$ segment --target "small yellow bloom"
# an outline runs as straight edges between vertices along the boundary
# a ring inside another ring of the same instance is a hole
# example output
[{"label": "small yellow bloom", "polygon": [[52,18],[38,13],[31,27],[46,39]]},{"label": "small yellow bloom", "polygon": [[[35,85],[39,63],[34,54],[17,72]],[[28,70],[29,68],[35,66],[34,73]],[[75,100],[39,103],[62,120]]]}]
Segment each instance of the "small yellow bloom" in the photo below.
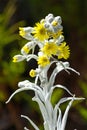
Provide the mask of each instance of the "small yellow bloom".
[{"label": "small yellow bloom", "polygon": [[55,55],[56,55],[56,54],[58,50],[57,48],[58,48],[57,44],[53,42],[47,42],[41,50],[44,54],[48,56]]},{"label": "small yellow bloom", "polygon": [[70,55],[70,53],[69,46],[65,44],[67,43],[65,42],[62,43],[62,44],[58,46],[58,59],[65,58],[63,59],[68,59]]},{"label": "small yellow bloom", "polygon": [[31,77],[35,77],[36,75],[36,71],[33,69],[31,69],[29,73],[29,74]]},{"label": "small yellow bloom", "polygon": [[47,31],[45,27],[44,28],[44,23],[43,22],[41,23],[36,23],[36,27],[35,25],[34,30],[32,33],[36,39],[40,40],[41,41],[48,39],[49,37],[47,33]]},{"label": "small yellow bloom", "polygon": [[15,55],[13,58],[13,62],[19,62],[24,60],[25,58],[25,56],[21,55],[17,54],[19,55]]},{"label": "small yellow bloom", "polygon": [[57,26],[58,24],[58,22],[57,21],[53,21],[52,24],[53,26]]},{"label": "small yellow bloom", "polygon": [[25,32],[24,28],[20,27],[19,28],[19,35],[23,37],[23,35],[24,37],[26,33]]},{"label": "small yellow bloom", "polygon": [[37,62],[38,60],[38,65],[41,65],[39,66],[44,67],[48,65],[49,63],[50,65],[50,62],[47,56],[45,55],[41,56],[39,56]]},{"label": "small yellow bloom", "polygon": [[14,63],[18,61],[18,58],[14,56],[13,59],[13,61]]},{"label": "small yellow bloom", "polygon": [[52,34],[53,39],[54,38],[58,38],[61,34],[62,35],[63,32],[61,30],[57,32]]},{"label": "small yellow bloom", "polygon": [[29,47],[25,46],[21,49],[27,54],[28,54],[30,50]]}]

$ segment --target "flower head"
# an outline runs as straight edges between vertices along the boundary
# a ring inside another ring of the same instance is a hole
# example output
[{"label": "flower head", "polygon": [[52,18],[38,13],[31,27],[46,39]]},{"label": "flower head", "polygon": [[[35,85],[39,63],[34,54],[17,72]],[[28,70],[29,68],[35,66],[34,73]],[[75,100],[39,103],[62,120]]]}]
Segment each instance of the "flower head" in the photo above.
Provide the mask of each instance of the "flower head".
[{"label": "flower head", "polygon": [[28,54],[30,50],[28,46],[25,45],[22,49],[22,52],[23,50],[25,54]]},{"label": "flower head", "polygon": [[24,60],[26,58],[24,56],[20,55],[15,55],[13,58],[13,62],[19,62]]},{"label": "flower head", "polygon": [[26,33],[25,32],[24,28],[20,27],[19,28],[19,35],[23,37],[23,35],[24,37]]},{"label": "flower head", "polygon": [[33,29],[32,27],[26,27],[22,28],[24,27],[19,27],[19,35],[28,40],[33,40],[33,37],[31,33],[32,33]]},{"label": "flower head", "polygon": [[57,26],[58,24],[58,22],[57,21],[53,21],[52,24],[53,26]]},{"label": "flower head", "polygon": [[49,31],[53,33],[57,33],[58,31],[63,29],[63,27],[61,25],[62,21],[60,16],[54,17],[53,14],[47,14],[49,15],[45,17],[45,26],[47,29]]},{"label": "flower head", "polygon": [[58,50],[57,49],[57,44],[53,42],[46,42],[46,43],[42,49],[41,50],[44,54],[48,56],[55,55],[56,55],[56,54]]},{"label": "flower head", "polygon": [[34,29],[32,33],[36,39],[39,39],[37,40],[42,41],[49,38],[49,36],[48,36],[46,28],[44,27],[44,23],[36,23],[36,27],[35,25]]},{"label": "flower head", "polygon": [[65,42],[62,43],[62,44],[58,46],[58,59],[65,58],[63,59],[68,59],[70,55],[70,53],[69,46],[65,44],[67,43]]},{"label": "flower head", "polygon": [[58,32],[52,34],[52,37],[55,38],[59,38],[59,36],[61,36],[63,32],[61,31],[63,30],[59,30]]},{"label": "flower head", "polygon": [[17,62],[18,60],[18,58],[17,57],[13,57],[13,62]]},{"label": "flower head", "polygon": [[41,65],[39,66],[44,67],[48,65],[49,63],[50,65],[50,62],[47,56],[45,55],[41,55],[43,56],[39,56],[37,62],[38,60],[38,65]]},{"label": "flower head", "polygon": [[36,75],[36,71],[33,69],[31,69],[29,73],[29,74],[31,77],[35,77]]}]

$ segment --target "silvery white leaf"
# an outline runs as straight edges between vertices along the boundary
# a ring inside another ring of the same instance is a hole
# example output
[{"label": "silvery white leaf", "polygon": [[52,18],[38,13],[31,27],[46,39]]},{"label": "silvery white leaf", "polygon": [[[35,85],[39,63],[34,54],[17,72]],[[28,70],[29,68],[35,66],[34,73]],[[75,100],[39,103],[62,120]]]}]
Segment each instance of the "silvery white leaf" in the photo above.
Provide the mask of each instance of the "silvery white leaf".
[{"label": "silvery white leaf", "polygon": [[33,100],[34,101],[36,101],[38,103],[41,113],[43,117],[44,121],[48,122],[48,114],[44,105],[39,98],[34,97]]},{"label": "silvery white leaf", "polygon": [[32,126],[33,126],[35,130],[40,130],[34,122],[28,117],[24,115],[22,115],[20,116],[28,120]]},{"label": "silvery white leaf", "polygon": [[49,97],[51,97],[52,93],[55,88],[59,88],[63,89],[68,92],[72,97],[74,95],[64,86],[59,84],[57,85],[51,86],[51,88],[49,92]]},{"label": "silvery white leaf", "polygon": [[45,100],[44,105],[45,103],[46,111],[47,111],[50,123],[51,124],[53,124],[52,117],[53,119],[53,107],[50,101],[51,100]]},{"label": "silvery white leaf", "polygon": [[15,95],[20,92],[26,90],[32,90],[36,91],[36,89],[27,87],[22,87],[18,89],[9,97],[10,98],[6,101],[6,105],[9,101],[10,103],[10,101],[14,96]]},{"label": "silvery white leaf", "polygon": [[14,95],[22,91],[27,90],[34,90],[32,91],[37,92],[41,99],[44,100],[44,98],[43,94],[42,89],[33,83],[32,83],[27,80],[23,81],[18,83],[20,84],[18,84],[20,88],[15,91],[9,98],[6,102],[7,103],[12,99]]},{"label": "silvery white leaf", "polygon": [[60,130],[64,130],[65,128],[65,127],[67,120],[68,113],[71,106],[74,100],[74,96],[71,101],[69,103],[66,109],[62,119],[61,128]]},{"label": "silvery white leaf", "polygon": [[26,127],[24,127],[24,130],[31,130]]},{"label": "silvery white leaf", "polygon": [[59,112],[58,118],[57,121],[57,130],[61,130],[61,125],[62,117],[62,113],[60,109],[61,108],[58,108]]},{"label": "silvery white leaf", "polygon": [[44,122],[44,130],[49,130],[49,127],[47,122],[45,120]]},{"label": "silvery white leaf", "polygon": [[26,84],[30,82],[27,80],[23,80],[25,81],[22,81],[18,83],[18,87],[25,87],[25,83]]}]

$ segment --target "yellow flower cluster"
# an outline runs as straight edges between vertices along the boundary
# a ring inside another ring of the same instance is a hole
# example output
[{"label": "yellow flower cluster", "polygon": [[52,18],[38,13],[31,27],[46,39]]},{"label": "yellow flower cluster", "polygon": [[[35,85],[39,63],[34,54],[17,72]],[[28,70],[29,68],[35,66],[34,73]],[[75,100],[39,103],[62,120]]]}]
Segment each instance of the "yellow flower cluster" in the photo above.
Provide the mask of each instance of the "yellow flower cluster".
[{"label": "yellow flower cluster", "polygon": [[[58,59],[59,60],[63,58],[66,60],[70,55],[70,50],[68,45],[64,42],[63,29],[62,24],[61,26],[62,21],[60,16],[54,17],[53,14],[48,14],[46,17],[39,22],[36,23],[34,27],[26,27],[24,28],[20,27],[19,30],[19,35],[28,40],[30,41],[22,47],[21,52],[21,56],[17,55],[14,57],[13,58],[13,62],[17,62],[21,61],[25,59],[28,61],[30,56],[33,58],[33,56],[34,56],[37,61],[38,66],[44,68],[50,64],[51,62],[52,57],[56,56]],[[35,57],[34,50],[34,49],[37,44],[39,48],[40,48],[38,53]],[[35,70],[31,70],[29,74],[30,74],[31,77],[34,77],[36,75]],[[31,52],[32,52],[32,54],[28,54]]]}]

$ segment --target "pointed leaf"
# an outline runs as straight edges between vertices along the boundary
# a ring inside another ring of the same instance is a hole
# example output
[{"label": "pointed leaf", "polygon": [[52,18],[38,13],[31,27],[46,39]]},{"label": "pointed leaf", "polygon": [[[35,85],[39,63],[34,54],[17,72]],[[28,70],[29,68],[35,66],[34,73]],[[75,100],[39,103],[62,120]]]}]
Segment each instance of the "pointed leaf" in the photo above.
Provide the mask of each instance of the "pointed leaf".
[{"label": "pointed leaf", "polygon": [[35,129],[36,130],[40,130],[37,126],[29,117],[22,115],[20,116],[28,120],[30,123]]}]

